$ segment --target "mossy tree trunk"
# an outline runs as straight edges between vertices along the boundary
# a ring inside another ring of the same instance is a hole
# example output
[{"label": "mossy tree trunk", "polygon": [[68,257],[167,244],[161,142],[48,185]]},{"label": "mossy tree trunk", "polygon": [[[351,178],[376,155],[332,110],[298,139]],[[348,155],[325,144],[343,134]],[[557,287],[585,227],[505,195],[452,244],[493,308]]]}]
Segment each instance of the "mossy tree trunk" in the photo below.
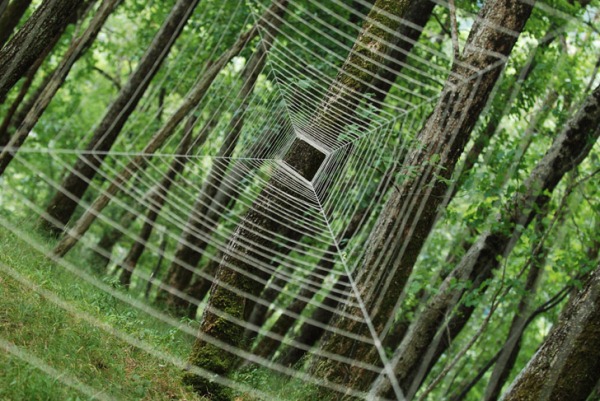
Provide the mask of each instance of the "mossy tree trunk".
[{"label": "mossy tree trunk", "polygon": [[[436,219],[438,206],[443,202],[457,161],[481,112],[487,103],[488,98],[502,70],[498,56],[508,57],[518,37],[511,32],[521,32],[532,10],[532,6],[516,0],[486,1],[472,29],[460,59],[455,61],[450,75],[436,107],[416,138],[420,145],[409,152],[404,165],[410,173],[398,192],[388,200],[371,236],[365,259],[356,278],[358,290],[371,316],[374,330],[380,335],[394,312],[396,303],[406,283],[423,245]],[[312,373],[331,381],[350,386],[356,389],[366,389],[374,377],[363,369],[330,360],[319,358],[313,364]],[[324,340],[322,350],[376,364],[380,359],[380,351],[369,344],[357,342],[350,338],[337,334],[331,334]],[[355,333],[368,332],[365,324],[357,320],[337,318],[333,324],[338,329]],[[363,316],[363,312],[357,308],[346,307],[345,312],[357,316]]]},{"label": "mossy tree trunk", "polygon": [[514,381],[502,398],[503,401],[586,401],[600,379],[600,265],[598,265],[583,289],[572,298],[561,315],[559,320],[536,353]]},{"label": "mossy tree trunk", "polygon": [[[407,334],[394,354],[395,372],[400,383],[406,386],[411,373],[423,359],[435,336],[447,312],[455,305],[462,295],[463,290],[455,288],[452,283],[456,281],[463,282],[467,280],[482,282],[493,275],[494,270],[499,266],[501,256],[509,254],[521,232],[520,227],[526,227],[539,212],[544,209],[550,200],[548,194],[552,192],[564,175],[576,167],[587,155],[600,135],[600,86],[586,100],[578,114],[568,124],[564,131],[559,134],[544,156],[537,164],[523,185],[523,189],[515,195],[497,218],[495,228],[482,234],[440,286],[437,293],[429,300],[417,320],[412,323]],[[377,386],[388,389],[381,379]]]},{"label": "mossy tree trunk", "polygon": [[[269,262],[255,249],[273,249],[275,232],[290,241],[298,241],[302,235],[296,228],[285,227],[277,218],[274,209],[290,209],[291,205],[283,204],[275,194],[279,192],[287,193],[296,192],[273,177],[268,187],[263,190],[236,230],[228,245],[229,251],[224,257],[211,290],[208,306],[204,313],[200,330],[203,334],[222,342],[243,348],[249,346],[243,341],[244,327],[235,321],[245,321],[253,304],[248,297],[258,297],[264,285],[252,277],[269,278],[255,265]],[[378,0],[369,15],[369,20],[364,25],[349,55],[334,82],[330,87],[311,123],[317,129],[323,132],[338,132],[342,129],[358,105],[358,95],[365,93],[385,59],[393,37],[400,24],[401,19],[409,5],[409,1]],[[223,352],[216,344],[205,341],[202,336],[197,339],[189,361],[203,368],[225,375],[237,364],[235,354]],[[284,161],[296,166],[301,176],[308,177],[320,166],[321,161],[307,153],[303,153],[302,147],[297,147],[284,156]],[[206,394],[222,393],[224,389],[199,377],[188,375],[185,380],[194,386],[199,393]],[[286,172],[275,172],[275,177]],[[242,259],[235,255],[246,255]],[[230,290],[235,287],[240,292]],[[256,245],[249,247],[250,242]]]},{"label": "mossy tree trunk", "polygon": [[[283,205],[274,192],[295,192],[277,180],[277,175],[286,173],[276,172],[270,184],[260,195],[235,232],[229,244],[229,253],[225,255],[216,276],[210,295],[209,304],[203,315],[201,332],[221,342],[243,348],[249,346],[243,342],[244,329],[237,321],[246,321],[252,302],[247,298],[260,295],[263,285],[252,277],[263,274],[255,265],[267,262],[256,249],[274,249],[274,232],[291,241],[298,241],[302,234],[294,228],[285,227],[277,219],[274,209],[290,209],[291,205]],[[358,106],[359,95],[366,92],[385,59],[400,21],[409,5],[408,1],[379,0],[375,4],[340,72],[326,94],[312,122],[316,129],[335,138]],[[203,368],[225,375],[235,366],[237,359],[232,353],[225,353],[218,346],[199,337],[190,356],[190,362]],[[312,176],[322,162],[309,152],[305,153],[300,145],[285,155],[284,160],[297,167],[297,171],[304,177]],[[185,380],[194,386],[198,392],[205,394],[221,393],[225,390],[202,378],[188,375]],[[235,255],[246,255],[243,259]],[[249,243],[256,244],[251,249]],[[239,292],[230,290],[235,287]]]},{"label": "mossy tree trunk", "polygon": [[[250,166],[243,160],[235,160],[233,164],[220,184],[219,190],[213,199],[210,210],[206,216],[207,221],[218,221],[221,217],[222,210],[232,210],[244,188],[247,182],[244,178],[249,174],[248,169],[254,170],[259,167],[254,164]],[[211,286],[213,278],[218,268],[220,262],[223,256],[223,252],[218,252],[204,267],[200,268],[202,275],[197,277],[195,281],[187,287],[185,291],[186,297],[180,297],[176,304],[170,302],[170,306],[177,313],[185,313],[191,318],[196,317],[198,304],[205,296],[208,292]],[[269,154],[273,149],[274,142],[268,142],[269,137],[265,136],[252,145],[248,151],[248,154],[256,154],[255,150],[262,150],[267,149],[266,153]],[[208,241],[200,241],[196,243],[195,250],[202,253],[208,245]],[[164,303],[167,299],[165,292],[160,291],[157,301]],[[171,270],[165,279],[166,283],[171,281],[170,275],[176,272]]]}]

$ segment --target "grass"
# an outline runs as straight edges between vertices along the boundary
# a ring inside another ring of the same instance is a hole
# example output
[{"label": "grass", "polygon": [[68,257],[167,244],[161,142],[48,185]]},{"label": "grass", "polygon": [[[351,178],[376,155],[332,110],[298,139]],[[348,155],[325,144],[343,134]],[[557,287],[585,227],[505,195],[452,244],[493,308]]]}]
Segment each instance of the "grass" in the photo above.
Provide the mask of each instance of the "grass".
[{"label": "grass", "polygon": [[[48,259],[45,255],[52,246],[52,241],[37,235],[30,229],[27,234],[8,232],[2,218],[0,222],[0,401],[40,400],[86,400],[91,399],[208,401],[181,383],[182,368],[156,355],[161,352],[185,362],[195,337],[130,305],[137,297],[129,294],[124,302]],[[315,388],[299,379],[291,379],[266,368],[245,368],[233,374],[232,380],[269,394],[268,400],[315,401]],[[66,258],[89,275],[95,270],[88,259],[75,251]],[[232,401],[257,401],[251,394],[232,391]],[[114,290],[120,290],[118,279],[106,276],[100,282]],[[180,323],[196,332],[199,323],[183,318]],[[18,228],[27,230],[28,225],[24,224]],[[139,342],[146,347],[135,346]]]},{"label": "grass", "polygon": [[[180,368],[141,349],[111,333],[111,328],[117,328],[123,333],[147,344],[150,348],[184,359],[194,338],[153,318],[91,285],[48,260],[26,242],[0,227],[0,349],[0,400],[87,400],[94,395],[100,399],[163,400],[204,400],[182,384]],[[34,238],[41,243],[45,243],[42,238]]]}]

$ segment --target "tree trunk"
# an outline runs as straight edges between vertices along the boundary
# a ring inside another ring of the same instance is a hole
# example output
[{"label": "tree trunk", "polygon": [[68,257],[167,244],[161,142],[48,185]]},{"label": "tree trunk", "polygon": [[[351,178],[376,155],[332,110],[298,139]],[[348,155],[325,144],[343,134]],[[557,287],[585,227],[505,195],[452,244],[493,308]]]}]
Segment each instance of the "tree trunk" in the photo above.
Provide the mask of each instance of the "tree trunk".
[{"label": "tree trunk", "polygon": [[321,305],[311,314],[311,318],[301,326],[298,334],[292,339],[296,343],[305,345],[302,347],[291,345],[284,349],[277,358],[275,362],[288,367],[292,367],[316,344],[326,331],[325,327],[329,324],[335,312],[340,303],[340,296],[331,296],[335,293],[341,293],[348,288],[349,282],[347,275],[341,275],[329,295],[325,298]]},{"label": "tree trunk", "polygon": [[[525,227],[550,200],[548,196],[565,174],[577,166],[587,155],[600,135],[600,86],[586,100],[579,112],[568,124],[533,170],[523,185],[523,191],[516,194],[502,213],[498,216],[496,228],[481,235],[453,271],[444,281],[434,296],[430,299],[419,318],[411,326],[409,331],[394,355],[395,372],[401,384],[422,360],[432,342],[443,317],[462,295],[462,290],[453,287],[451,282],[489,278],[500,263],[498,257],[509,254],[520,232],[516,227]],[[381,379],[377,386],[387,387]]]},{"label": "tree trunk", "polygon": [[[454,340],[458,336],[469,321],[475,309],[474,305],[468,306],[461,304],[440,333],[445,335],[434,341],[434,352],[428,355],[418,369],[414,369],[406,380],[407,383],[411,383],[408,396],[417,390],[438,359],[448,348]],[[530,143],[533,134],[550,112],[559,95],[554,91],[550,91],[541,106],[539,111],[534,116],[522,137],[520,151],[516,153],[512,165],[517,166],[521,163],[521,159]],[[474,230],[470,230],[471,232],[464,236],[460,246],[466,253],[473,244],[474,240]],[[470,278],[473,283],[473,288],[478,289],[489,277],[487,273],[482,275],[476,275]],[[503,178],[497,188],[502,188],[510,181],[512,167],[503,174]],[[466,172],[464,169],[458,179],[460,186]],[[446,278],[450,271],[448,270],[440,276],[442,281]],[[450,199],[456,195],[458,187],[455,187]],[[446,265],[451,266],[457,263],[448,260]],[[464,166],[472,168],[467,158]],[[393,349],[398,348],[399,342],[392,344]],[[475,143],[473,148],[483,149]],[[537,216],[543,218],[545,212]],[[475,156],[472,152],[466,156]],[[499,119],[492,124],[499,124]],[[485,130],[490,129],[487,124]],[[482,292],[488,288],[484,286]],[[447,310],[454,309],[454,305]],[[457,304],[460,299],[455,299]],[[427,299],[427,295],[421,299]]]},{"label": "tree trunk", "polygon": [[379,71],[374,82],[372,84],[374,88],[372,91],[374,95],[369,100],[372,105],[380,108],[393,84],[397,80],[397,75],[401,72],[414,45],[419,39],[423,29],[431,17],[436,2],[428,0],[422,1],[412,1],[403,18],[405,21],[399,26],[396,34],[394,35],[395,47],[390,50],[388,58],[385,62],[386,66]]},{"label": "tree trunk", "polygon": [[[536,246],[532,254],[531,266],[523,289],[524,293],[517,307],[517,310],[512,320],[506,341],[500,353],[489,380],[486,388],[484,401],[496,401],[500,394],[502,387],[506,381],[515,363],[521,347],[521,341],[522,335],[529,321],[530,315],[533,309],[533,304],[543,273],[543,269],[549,249],[548,247],[541,247]],[[539,215],[536,227],[537,238],[541,238],[544,232],[543,223],[541,220],[543,215]]]},{"label": "tree trunk", "polygon": [[[379,110],[383,106],[383,102],[402,68],[405,61],[414,45],[421,35],[422,29],[431,16],[436,3],[429,1],[411,3],[403,19],[407,20],[399,27],[395,36],[398,40],[385,61],[385,65],[380,69],[376,78],[369,90],[373,95],[369,100],[375,109]],[[280,341],[272,337],[267,336],[257,346],[253,352],[257,355],[267,358],[271,357],[280,345]],[[308,302],[302,298],[311,298],[315,292],[312,288],[304,287],[299,294],[301,294],[285,311],[296,315],[300,314]],[[283,337],[296,321],[294,317],[288,315],[284,312],[269,331]],[[358,215],[363,216],[366,211],[362,210],[356,212],[348,228],[344,233],[342,240],[350,240],[357,228],[353,224]],[[364,13],[369,10],[362,4],[355,2],[353,8],[360,12]],[[317,265],[332,268],[330,261],[324,259]],[[337,252],[336,245],[332,245],[327,252],[333,253]],[[346,243],[339,240],[341,251]],[[351,19],[358,14],[352,13]],[[352,23],[359,23],[358,19]],[[381,181],[387,181],[386,177]]]},{"label": "tree trunk", "polygon": [[189,297],[197,301],[189,303],[187,315],[190,319],[194,319],[197,315],[199,303],[203,300],[209,291],[212,284],[212,277],[214,277],[218,269],[221,260],[223,255],[220,251],[213,259],[209,261],[207,266],[202,269],[203,276],[198,278],[187,290],[186,293]]},{"label": "tree trunk", "polygon": [[[270,27],[271,33],[264,37],[242,72],[242,86],[237,96],[242,100],[230,123],[224,142],[219,150],[208,175],[204,183],[181,235],[172,263],[169,269],[169,286],[181,292],[189,286],[193,275],[193,270],[197,265],[208,242],[197,233],[209,233],[219,222],[218,215],[225,205],[217,205],[217,210],[211,210],[212,200],[218,193],[227,171],[231,164],[231,155],[235,149],[245,122],[245,112],[249,105],[255,84],[266,63],[267,56],[277,33],[276,29],[282,21],[278,19],[274,23],[275,28]],[[188,307],[187,302],[172,292],[164,293],[166,303],[175,311],[185,311]],[[213,220],[207,218],[211,211],[215,215]]]},{"label": "tree trunk", "polygon": [[[52,73],[45,75],[42,81],[33,93],[26,99],[24,103],[20,104],[16,112],[12,115],[6,114],[0,130],[0,146],[4,146],[7,144],[11,137],[21,125],[44,91],[45,87],[52,81]],[[31,83],[33,83],[32,79]]]},{"label": "tree trunk", "polygon": [[9,143],[11,135],[9,132],[9,128],[15,116],[34,80],[35,76],[52,47],[48,46],[46,52],[40,56],[40,58],[36,61],[27,74],[17,96],[5,114],[0,127],[0,147],[4,147]]},{"label": "tree trunk", "polygon": [[106,21],[121,0],[104,0],[87,28],[83,34],[72,42],[60,63],[53,72],[52,77],[47,86],[45,86],[42,93],[35,103],[32,109],[25,118],[22,124],[11,138],[7,146],[0,154],[0,175],[3,174],[6,168],[37,122],[63,83],[74,64],[89,47],[95,39]]},{"label": "tree trunk", "polygon": [[41,227],[46,231],[58,235],[62,232],[65,226],[72,216],[81,198],[87,189],[106,156],[106,152],[110,150],[130,115],[136,107],[184,27],[187,20],[200,0],[178,0],[143,56],[134,72],[107,110],[101,122],[99,123],[85,149],[90,152],[98,152],[80,156],[66,178],[62,181],[61,188],[55,195],[46,208],[47,216],[42,216]]},{"label": "tree trunk", "polygon": [[2,2],[5,7],[4,11],[0,13],[0,49],[3,47],[10,37],[24,14],[33,0],[13,0],[7,6],[8,0],[3,0]]},{"label": "tree trunk", "polygon": [[148,198],[150,205],[147,215],[139,234],[122,263],[123,268],[120,278],[120,283],[127,288],[129,288],[133,272],[139,260],[145,249],[146,245],[154,228],[155,223],[166,201],[171,186],[174,182],[176,178],[183,170],[186,163],[192,142],[192,133],[197,117],[193,115],[188,118],[184,132],[183,138],[176,152],[176,155],[170,165],[166,175],[156,187],[152,189]]},{"label": "tree trunk", "polygon": [[[217,340],[243,348],[249,346],[243,342],[244,328],[235,321],[245,321],[251,304],[250,299],[259,295],[266,277],[258,266],[270,260],[263,250],[272,250],[280,237],[289,241],[298,241],[303,235],[298,229],[303,221],[290,221],[282,224],[275,210],[291,210],[297,207],[283,202],[277,193],[288,193],[292,198],[303,199],[313,204],[295,212],[304,219],[309,219],[319,212],[316,199],[311,200],[302,189],[290,188],[284,183],[293,178],[283,167],[275,171],[269,184],[261,193],[236,230],[228,246],[228,250],[218,271],[210,295],[209,304],[205,311],[200,329],[202,333]],[[391,40],[400,23],[400,19],[409,5],[408,1],[393,2],[386,0],[378,0],[368,17],[380,24],[367,24],[361,31],[351,52],[334,82],[330,87],[311,123],[318,131],[336,138],[353,115],[358,103],[357,94],[365,94],[384,60]],[[233,354],[223,351],[213,343],[208,343],[200,337],[196,340],[190,359],[191,363],[225,376],[236,364],[237,358]],[[302,146],[298,140],[282,159],[302,176],[310,180],[321,164],[320,152],[310,146]],[[197,376],[187,375],[186,382],[190,384],[200,393],[223,394],[223,388]]]},{"label": "tree trunk", "polygon": [[159,249],[159,257],[154,268],[151,273],[150,277],[146,285],[144,296],[146,300],[149,298],[150,292],[152,288],[152,285],[155,279],[159,274],[161,269],[167,244],[167,236],[161,231],[161,237]]},{"label": "tree trunk", "polygon": [[[216,221],[221,218],[220,213],[224,210],[231,210],[235,204],[239,195],[242,191],[244,185],[243,178],[248,175],[248,166],[241,159],[236,161],[220,185],[220,189],[212,201],[211,209],[206,217],[207,221]],[[197,302],[189,302],[183,297],[181,297],[181,304],[169,305],[178,313],[187,310],[186,314],[192,318],[196,316],[198,304],[205,296],[209,290],[223,255],[220,251],[202,270],[202,277],[198,277],[194,283],[187,288],[186,294]],[[252,147],[255,149],[259,149],[270,146],[264,141],[260,140]],[[196,251],[204,251],[209,242],[204,241],[197,244]],[[166,295],[163,290],[157,297],[159,302],[166,302]],[[168,274],[166,281],[170,283],[171,279]],[[248,154],[255,154],[251,148]]]},{"label": "tree trunk", "polygon": [[[119,218],[115,219],[119,221],[119,224],[115,227],[111,227],[106,231],[93,249],[95,255],[98,259],[96,265],[98,269],[104,271],[110,262],[113,247],[123,236],[125,232],[133,223],[141,213],[134,208],[122,210]],[[157,115],[157,119],[159,123],[162,122],[162,115],[163,95],[161,89],[161,93],[159,96],[159,105]],[[142,196],[143,203],[152,196],[153,193],[152,188]],[[183,159],[184,163],[187,159]]]},{"label": "tree trunk", "polygon": [[61,32],[75,14],[82,0],[45,0],[36,10],[23,26],[5,46],[0,49],[0,102],[4,101],[9,91],[27,72],[45,50],[48,44],[48,38],[53,38]]},{"label": "tree trunk", "polygon": [[569,302],[557,323],[541,346],[502,398],[503,401],[548,401],[585,401],[600,379],[600,264],[584,288]]},{"label": "tree trunk", "polygon": [[[408,171],[412,171],[398,193],[394,193],[385,206],[369,240],[370,245],[356,281],[360,296],[365,302],[376,335],[380,335],[391,317],[420,251],[435,221],[438,206],[443,203],[448,188],[446,182],[450,179],[457,161],[483,108],[502,70],[498,55],[508,57],[518,37],[507,32],[521,32],[532,10],[532,6],[516,0],[503,0],[485,2],[472,29],[461,57],[454,63],[451,74],[434,111],[417,137],[420,146],[410,151],[404,163]],[[361,389],[367,388],[373,377],[363,369],[324,359],[317,359],[313,365],[312,373],[331,381]],[[323,342],[323,350],[375,364],[382,358],[382,350],[337,334],[332,334]],[[333,324],[339,329],[356,333],[367,332],[367,325],[356,320],[337,318]],[[364,311],[346,307],[346,313],[364,317]],[[477,71],[486,71],[475,78],[473,69]],[[438,160],[433,166],[430,161],[433,157]]]},{"label": "tree trunk", "polygon": [[214,63],[210,66],[177,110],[156,134],[152,137],[139,155],[133,158],[89,208],[59,242],[53,252],[58,256],[63,256],[76,244],[79,239],[89,228],[96,218],[109,203],[112,198],[119,192],[121,186],[129,180],[135,171],[137,171],[147,165],[147,158],[159,149],[174,132],[179,124],[194,107],[201,101],[217,75],[227,63],[241,51],[258,33],[258,28],[266,23],[267,17],[263,16],[250,30],[241,35],[235,43]]},{"label": "tree trunk", "polygon": [[[21,105],[21,103],[27,94],[32,84],[39,69],[57,43],[67,27],[71,23],[75,23],[79,20],[83,19],[88,8],[95,0],[89,0],[81,3],[77,10],[73,15],[70,20],[63,24],[62,28],[54,37],[47,40],[46,47],[42,53],[29,70],[25,76],[25,80],[20,89],[19,93],[10,108],[5,115],[0,128],[0,148],[7,145],[13,132],[17,130],[21,125],[25,118],[52,78],[52,74],[48,74],[44,79],[36,91],[25,104]],[[15,4],[22,2],[20,0],[12,3]]]}]

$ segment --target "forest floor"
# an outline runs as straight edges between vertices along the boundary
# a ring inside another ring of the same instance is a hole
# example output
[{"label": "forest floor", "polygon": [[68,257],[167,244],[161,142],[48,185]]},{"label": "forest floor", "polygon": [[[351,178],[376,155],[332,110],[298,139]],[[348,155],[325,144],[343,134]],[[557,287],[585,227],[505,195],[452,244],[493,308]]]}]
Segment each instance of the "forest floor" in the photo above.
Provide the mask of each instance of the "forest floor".
[{"label": "forest floor", "polygon": [[185,359],[193,340],[172,326],[152,319],[142,312],[108,294],[53,263],[22,240],[2,228],[0,232],[0,350],[0,400],[55,400],[59,401],[91,399],[95,395],[97,399],[178,400],[203,400],[181,384],[181,369],[174,365],[133,345],[111,332],[113,327],[150,347],[155,352],[163,352]]},{"label": "forest floor", "polygon": [[[52,241],[35,235],[26,225],[20,225],[18,235],[0,226],[0,401],[69,401],[94,399],[206,401],[180,382],[183,370],[172,362],[172,358],[185,361],[195,338],[173,325],[152,317],[131,304],[143,300],[130,294],[121,302],[108,292],[91,283],[95,281],[114,290],[119,289],[118,278],[106,275],[99,280],[86,256],[75,253],[68,257],[74,266],[87,266],[79,272],[89,279],[84,279],[47,258],[44,254],[51,249]],[[251,367],[234,374],[233,380],[274,395],[275,399],[305,401],[313,400],[312,388],[299,380],[287,380],[267,369]],[[231,396],[234,401],[256,401],[255,397],[239,393]],[[183,318],[180,325],[196,330],[199,323]],[[23,234],[30,237],[22,240]]]}]

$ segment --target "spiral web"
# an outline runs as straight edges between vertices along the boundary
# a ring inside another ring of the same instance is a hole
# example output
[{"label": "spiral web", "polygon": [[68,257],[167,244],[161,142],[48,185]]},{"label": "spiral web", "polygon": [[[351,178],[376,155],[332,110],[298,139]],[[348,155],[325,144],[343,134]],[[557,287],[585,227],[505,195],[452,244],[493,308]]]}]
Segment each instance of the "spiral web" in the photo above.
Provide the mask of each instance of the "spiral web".
[{"label": "spiral web", "polygon": [[[22,180],[33,179],[53,192],[60,189],[60,176],[40,169],[40,160],[58,170],[69,171],[78,156],[101,154],[84,148],[87,138],[76,139],[68,124],[60,128],[50,142],[39,140],[34,133],[16,155],[2,182],[0,224],[34,250],[51,258],[59,266],[102,291],[193,338],[198,337],[240,358],[244,366],[252,364],[313,385],[367,399],[374,397],[312,375],[308,369],[279,363],[285,349],[303,350],[308,356],[337,360],[350,366],[358,365],[389,381],[397,399],[406,399],[393,374],[397,356],[390,357],[382,344],[394,323],[393,316],[379,333],[370,322],[382,298],[366,304],[357,285],[370,234],[388,197],[411,174],[404,156],[418,144],[416,136],[439,100],[451,68],[454,48],[449,37],[442,53],[430,43],[440,36],[427,24],[418,39],[400,63],[388,54],[380,67],[394,72],[384,101],[377,99],[379,89],[372,85],[366,94],[355,94],[355,110],[332,110],[344,116],[325,129],[314,129],[312,118],[319,113],[362,27],[373,22],[365,19],[370,6],[369,2],[291,0],[283,19],[274,18],[259,28],[253,50],[272,40],[255,86],[245,99],[241,94],[244,66],[250,56],[234,58],[221,72],[189,116],[155,153],[145,153],[142,149],[161,122],[158,117],[144,125],[140,117],[154,106],[161,86],[174,93],[181,83],[176,74],[201,77],[210,66],[195,58],[190,35],[178,39],[182,48],[161,70],[158,83],[152,85],[95,175],[74,219],[89,210],[94,200],[142,155],[147,165],[131,170],[132,179],[119,185],[119,190],[75,248],[66,258],[56,257],[48,245],[19,226],[7,213],[17,216],[44,216],[44,205],[21,186]],[[150,281],[154,286],[153,292],[167,293],[197,307],[200,320],[209,299],[173,287],[165,276],[140,267],[134,269],[129,294],[124,288],[111,286],[87,269],[76,255],[98,254],[110,260],[109,271],[125,271],[128,246],[139,240],[139,226],[147,221],[154,228],[149,240],[143,240],[146,261],[161,258],[164,266],[178,264],[181,270],[193,273],[193,283],[208,282],[231,290],[255,305],[253,313],[264,315],[260,326],[217,310],[213,313],[244,327],[254,342],[250,348],[226,343],[198,331],[195,326],[162,311],[147,299],[137,296]],[[185,357],[155,349],[143,341],[79,309],[39,286],[3,261],[1,271],[43,295],[47,300],[118,338],[163,360],[234,389],[266,399],[274,399],[268,391],[188,364]],[[219,30],[239,29],[239,20],[250,26],[269,13],[270,2],[257,0],[247,3],[226,1],[214,15],[204,15],[209,7],[196,9],[190,32],[203,31],[206,39]],[[303,325],[310,325],[369,344],[379,357],[379,363],[369,364],[298,342],[295,335]],[[84,393],[102,399],[114,398],[50,367],[40,358],[2,339],[2,348]],[[553,34],[584,31],[583,22],[537,2],[532,19],[556,18],[563,21]],[[220,263],[264,287],[258,296],[214,279]],[[312,317],[319,308],[332,314],[334,318],[358,319],[368,328],[360,333],[343,332]],[[477,10],[456,9],[458,45],[461,50],[471,27],[477,19]],[[291,161],[285,156],[297,145],[321,161],[308,178],[302,174],[302,161]],[[98,246],[99,236],[108,229],[120,233],[122,244],[111,253]],[[499,56],[497,62],[460,79],[459,85],[478,80],[489,70],[505,68],[507,60]],[[169,169],[178,163],[182,165],[159,208],[155,196],[168,177]],[[176,258],[177,247],[183,244],[199,253],[199,263],[192,265]],[[276,230],[262,228],[247,217],[249,209],[259,216],[267,214],[278,223]],[[282,343],[277,352],[266,357],[253,353],[265,339]],[[517,43],[517,53],[534,52],[544,38],[528,37]],[[281,316],[296,320],[288,334],[281,335],[271,330]],[[404,206],[405,214],[422,214],[422,200],[414,199]],[[396,35],[392,45],[398,48],[414,39]],[[178,107],[176,98],[162,110],[166,118]],[[210,43],[214,59],[228,44]],[[299,300],[307,304],[300,313],[289,309],[290,304]],[[347,314],[339,304],[359,309],[362,315]],[[598,48],[598,37],[589,33],[589,45]],[[454,8],[454,3],[436,2],[435,8]],[[149,209],[159,214],[155,222],[147,219]],[[135,224],[124,224],[126,214],[139,221]],[[398,230],[415,230],[406,220]],[[186,153],[178,153],[185,139],[189,142]],[[240,263],[253,266],[251,271],[238,268]],[[250,232],[249,236],[238,235],[241,227]],[[243,248],[232,246],[232,241],[242,242]],[[371,277],[386,284],[385,277]],[[225,4],[235,11],[228,15]],[[400,24],[412,27],[410,20]],[[252,249],[251,255],[239,250]]]}]

